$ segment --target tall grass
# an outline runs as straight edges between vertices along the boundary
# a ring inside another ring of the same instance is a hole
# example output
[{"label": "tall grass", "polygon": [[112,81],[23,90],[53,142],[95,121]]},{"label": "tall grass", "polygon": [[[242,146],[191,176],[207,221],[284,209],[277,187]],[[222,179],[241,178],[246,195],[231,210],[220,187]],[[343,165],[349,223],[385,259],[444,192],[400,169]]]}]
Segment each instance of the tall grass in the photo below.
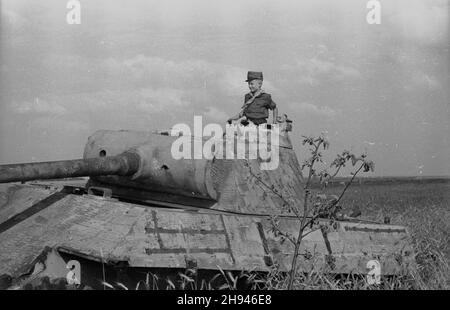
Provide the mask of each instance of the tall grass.
[{"label": "tall grass", "polygon": [[350,210],[357,206],[361,208],[364,218],[381,221],[387,216],[391,218],[391,223],[406,226],[411,236],[411,241],[414,248],[417,265],[417,270],[412,270],[407,281],[408,286],[400,286],[400,288],[427,289],[450,289],[450,180],[431,181],[425,181],[390,182],[390,184],[354,184],[352,189],[347,194],[343,201],[344,210]]}]

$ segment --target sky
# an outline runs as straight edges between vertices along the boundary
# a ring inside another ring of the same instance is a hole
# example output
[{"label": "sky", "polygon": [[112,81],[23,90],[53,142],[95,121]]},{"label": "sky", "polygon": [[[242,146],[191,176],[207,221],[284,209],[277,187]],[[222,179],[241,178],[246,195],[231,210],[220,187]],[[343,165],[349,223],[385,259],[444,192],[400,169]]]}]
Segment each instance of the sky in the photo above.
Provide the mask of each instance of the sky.
[{"label": "sky", "polygon": [[202,115],[205,123],[225,123],[226,119],[239,111],[248,88],[245,82],[247,71],[264,71],[264,91],[271,94],[281,113],[286,113],[293,122],[291,137],[300,162],[308,156],[301,146],[301,135],[325,134],[332,144],[324,160],[329,163],[335,155],[345,149],[358,153],[366,152],[375,163],[374,176],[450,176],[450,77],[449,0],[381,0],[381,24],[367,24],[367,0],[254,1],[182,0],[147,1],[135,0],[81,0],[81,24],[67,24],[67,0],[1,0],[0,39],[0,164],[81,158],[88,136],[100,129],[158,130],[170,128],[178,123],[192,124],[194,115]]}]

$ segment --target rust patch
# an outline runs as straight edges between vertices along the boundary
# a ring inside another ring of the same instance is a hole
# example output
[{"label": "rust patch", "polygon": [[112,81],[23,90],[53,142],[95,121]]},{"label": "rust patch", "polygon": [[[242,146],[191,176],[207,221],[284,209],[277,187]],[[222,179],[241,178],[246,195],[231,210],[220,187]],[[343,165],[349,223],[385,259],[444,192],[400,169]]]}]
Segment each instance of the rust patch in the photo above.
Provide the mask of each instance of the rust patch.
[{"label": "rust patch", "polygon": [[406,233],[406,230],[404,229],[400,229],[382,228],[376,228],[360,227],[356,227],[352,226],[350,227],[346,226],[345,229],[347,231],[351,231],[368,232],[383,233],[381,232],[392,233]]},{"label": "rust patch", "polygon": [[325,255],[325,261],[327,265],[332,269],[330,270],[334,270],[336,267],[336,258],[331,254],[327,255]]},{"label": "rust patch", "polygon": [[189,250],[185,248],[174,248],[170,249],[166,248],[162,248],[158,249],[154,248],[145,248],[145,252],[147,255],[156,254],[194,254],[205,253],[209,254],[224,253],[229,254],[232,258],[232,254],[230,250],[226,248],[218,248],[214,249],[208,248],[201,249],[197,248],[190,248]]},{"label": "rust patch", "polygon": [[44,217],[39,215],[39,216],[36,217],[35,222],[42,224],[44,224],[48,222],[48,219]]},{"label": "rust patch", "polygon": [[158,243],[160,247],[160,248],[164,248],[162,239],[158,230],[158,224],[157,215],[156,211],[153,210],[152,212],[152,216],[154,224],[154,226],[156,230],[155,232],[157,237]]},{"label": "rust patch", "polygon": [[270,255],[270,251],[269,247],[264,231],[263,226],[261,222],[257,222],[257,227],[263,246],[263,247],[265,254],[263,260],[264,258],[264,263],[269,267],[273,265],[274,264],[272,256]]},{"label": "rust patch", "polygon": [[261,222],[257,222],[257,227],[260,237],[262,241],[263,246],[265,254],[270,254],[270,252],[268,244],[264,231],[263,226]]},{"label": "rust patch", "polygon": [[145,233],[148,234],[150,234],[156,232],[156,229],[152,228],[151,223],[147,222],[144,228],[145,229]]},{"label": "rust patch", "polygon": [[328,232],[326,228],[322,226],[321,228],[321,232],[329,255],[332,255],[332,251],[330,242],[328,238]]},{"label": "rust patch", "polygon": [[[231,244],[231,242],[227,232],[225,232],[226,243],[228,248],[228,251],[232,260],[233,264],[236,264],[236,260],[231,249],[232,249]],[[220,215],[220,217],[222,224],[223,227],[226,227],[224,220],[222,215]]]},{"label": "rust patch", "polygon": [[[158,219],[156,211],[152,211],[152,222],[147,222],[145,229],[145,233],[155,235],[158,241],[159,248],[144,248],[144,250],[147,255],[158,254],[198,254],[202,253],[211,254],[224,253],[229,254],[234,263],[234,258],[231,249],[230,242],[226,230],[222,229],[213,229],[209,230],[205,229],[195,229],[189,228],[171,229],[163,228],[158,226]],[[207,245],[207,243],[200,243],[193,241],[192,244],[200,245],[200,247],[191,247],[190,242],[185,245],[177,239],[180,235],[192,237],[194,238],[195,236],[203,238],[209,236],[213,238],[215,236],[221,237],[222,242],[222,246],[221,246],[218,238],[216,247],[211,247],[211,244]],[[222,223],[224,228],[223,218],[221,216]]]},{"label": "rust patch", "polygon": [[148,228],[146,225],[145,229],[146,233],[155,233],[159,234],[163,233],[172,234],[182,233],[187,234],[196,234],[207,235],[211,234],[218,235],[222,235],[226,233],[226,231],[224,230],[205,230],[185,229],[176,229],[152,228]]}]

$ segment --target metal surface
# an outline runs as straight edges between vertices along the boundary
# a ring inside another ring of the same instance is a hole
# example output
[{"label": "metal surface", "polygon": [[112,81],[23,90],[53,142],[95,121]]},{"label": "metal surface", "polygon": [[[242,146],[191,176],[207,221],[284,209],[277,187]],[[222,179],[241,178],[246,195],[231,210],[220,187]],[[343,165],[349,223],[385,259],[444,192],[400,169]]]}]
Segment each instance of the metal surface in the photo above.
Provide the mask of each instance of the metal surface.
[{"label": "metal surface", "polygon": [[[303,200],[302,191],[302,176],[296,156],[286,132],[281,132],[279,142],[279,166],[273,170],[263,170],[258,159],[247,160],[243,159],[186,159],[174,160],[171,153],[172,143],[179,137],[156,134],[148,132],[128,131],[113,131],[101,130],[93,134],[89,139],[84,152],[85,158],[95,157],[102,151],[110,155],[115,155],[127,151],[136,153],[140,159],[140,167],[138,172],[132,176],[125,177],[112,175],[108,176],[93,177],[91,183],[97,186],[108,186],[113,187],[113,193],[122,196],[136,196],[148,199],[180,203],[185,199],[187,205],[205,206],[220,210],[225,210],[249,213],[282,214],[286,212],[279,194],[292,204],[301,205]],[[225,144],[231,141],[234,148],[240,140],[245,143],[247,151],[250,144],[257,144],[238,135],[226,138]],[[191,137],[192,145],[197,138]]]},{"label": "metal surface", "polygon": [[51,179],[77,177],[88,176],[111,175],[115,174],[124,176],[131,175],[137,172],[139,167],[139,159],[134,153],[124,153],[116,156],[92,158],[87,159],[69,160],[35,163],[28,163],[4,165],[0,165],[0,183],[15,182],[19,182],[42,179]]},{"label": "metal surface", "polygon": [[[125,262],[131,267],[166,268],[186,268],[186,258],[196,261],[199,269],[217,269],[219,265],[223,270],[268,270],[271,262],[277,262],[282,270],[288,270],[293,251],[289,242],[282,243],[278,237],[274,236],[267,216],[241,216],[237,214],[214,213],[214,210],[182,210],[143,206],[87,195],[83,196],[70,194],[0,234],[0,243],[2,247],[0,254],[0,274],[5,273],[16,276],[27,271],[45,247],[64,248],[79,256],[107,263]],[[409,246],[407,232],[401,232],[403,227],[391,225],[356,223],[342,221],[325,235],[319,230],[309,233],[302,243],[301,254],[299,261],[302,270],[329,268],[332,273],[366,273],[366,262],[372,259],[378,259],[382,266],[383,274],[392,274],[400,272],[406,263],[413,260],[412,250]],[[281,225],[285,231],[294,233],[299,225],[297,217],[282,218]],[[397,255],[403,256],[402,265],[397,260]],[[329,257],[333,257],[333,265],[329,266]],[[360,232],[352,228],[359,228],[365,231]]]},{"label": "metal surface", "polygon": [[125,177],[111,175],[91,178],[97,184],[107,184],[149,192],[164,193],[168,195],[167,199],[177,199],[172,196],[178,196],[212,200],[217,199],[217,194],[212,185],[211,168],[212,161],[205,159],[174,159],[171,152],[172,144],[178,137],[135,131],[112,131],[102,130],[94,133],[89,139],[84,151],[84,158],[96,157],[102,151],[109,155],[116,155],[128,151],[133,153],[140,158],[138,171],[131,176]]}]

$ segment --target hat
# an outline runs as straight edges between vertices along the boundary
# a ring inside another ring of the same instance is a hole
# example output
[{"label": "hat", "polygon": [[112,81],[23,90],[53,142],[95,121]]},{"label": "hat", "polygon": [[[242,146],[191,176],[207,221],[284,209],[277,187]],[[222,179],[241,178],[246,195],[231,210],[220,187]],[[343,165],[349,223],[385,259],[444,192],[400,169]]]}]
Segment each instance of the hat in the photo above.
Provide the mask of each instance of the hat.
[{"label": "hat", "polygon": [[247,80],[244,82],[249,82],[256,79],[263,80],[263,74],[262,72],[248,71],[247,76]]}]

